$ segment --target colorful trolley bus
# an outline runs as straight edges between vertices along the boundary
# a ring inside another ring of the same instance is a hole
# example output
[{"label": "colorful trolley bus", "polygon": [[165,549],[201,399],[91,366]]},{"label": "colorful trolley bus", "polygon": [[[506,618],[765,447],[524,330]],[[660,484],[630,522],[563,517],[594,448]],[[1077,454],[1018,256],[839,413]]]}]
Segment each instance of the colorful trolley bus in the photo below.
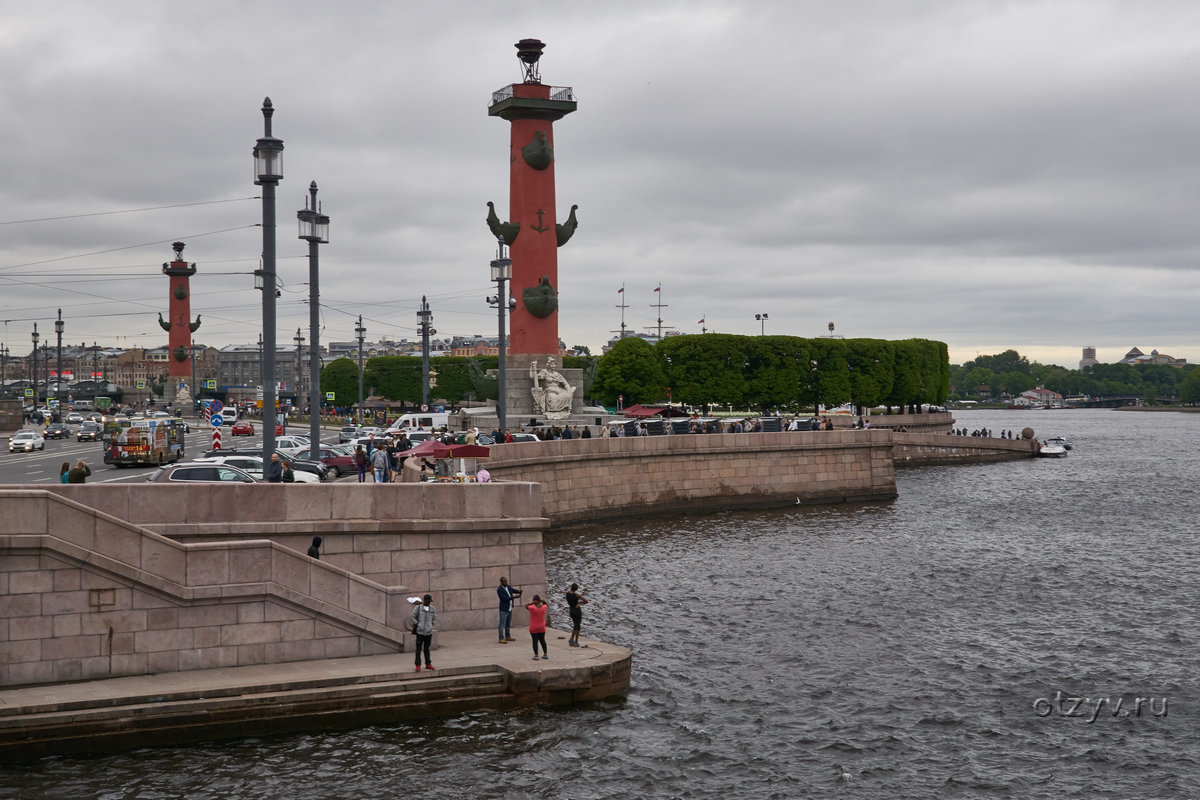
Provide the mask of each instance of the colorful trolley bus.
[{"label": "colorful trolley bus", "polygon": [[159,465],[178,461],[184,457],[184,423],[178,419],[163,418],[159,419],[133,419],[107,420],[104,424],[103,440],[104,448],[104,464],[121,467],[128,465]]}]

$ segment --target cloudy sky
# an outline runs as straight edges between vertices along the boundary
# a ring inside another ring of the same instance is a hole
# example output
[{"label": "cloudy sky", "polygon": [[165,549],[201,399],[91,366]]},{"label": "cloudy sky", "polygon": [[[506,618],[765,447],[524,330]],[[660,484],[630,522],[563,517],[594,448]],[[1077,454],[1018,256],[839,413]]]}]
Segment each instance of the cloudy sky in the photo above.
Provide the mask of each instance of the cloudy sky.
[{"label": "cloudy sky", "polygon": [[1012,347],[1040,362],[1077,366],[1082,346],[1096,346],[1100,361],[1115,361],[1134,345],[1200,361],[1197,302],[1200,297],[1200,189],[1195,148],[1200,139],[1200,4],[1193,2],[801,2],[797,0],[566,3],[456,2],[59,2],[48,4],[1,0],[0,5],[0,341],[24,355],[35,320],[44,336],[61,307],[68,342],[152,347],[166,342],[155,320],[168,301],[162,265],[179,239],[194,263],[192,310],[204,317],[196,340],[211,345],[256,342],[262,305],[251,276],[263,247],[251,156],[266,95],[275,105],[274,132],[286,145],[279,201],[280,343],[308,326],[307,245],[296,237],[295,214],[316,179],[332,238],[321,250],[322,341],[351,339],[359,313],[371,338],[414,338],[421,295],[428,295],[439,335],[495,333],[495,315],[485,303],[493,242],[484,222],[487,200],[508,209],[508,123],[486,116],[492,91],[522,79],[513,43],[530,36],[548,43],[540,68],[544,83],[575,88],[579,110],[555,125],[558,214],[578,203],[580,230],[559,252],[560,332],[567,345],[601,346],[621,324],[619,288],[625,286],[625,325],[640,330],[656,326],[658,284],[665,326],[683,332],[759,333],[764,312],[766,334],[824,335],[831,320],[845,337],[932,338],[948,342],[953,363]]}]

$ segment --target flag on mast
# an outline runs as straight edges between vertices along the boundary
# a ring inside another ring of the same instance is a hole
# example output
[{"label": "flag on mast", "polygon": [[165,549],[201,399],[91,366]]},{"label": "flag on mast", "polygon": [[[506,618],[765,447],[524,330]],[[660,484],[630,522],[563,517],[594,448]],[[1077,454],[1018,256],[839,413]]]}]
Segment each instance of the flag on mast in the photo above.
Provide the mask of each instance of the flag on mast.
[{"label": "flag on mast", "polygon": [[661,291],[661,285],[660,285],[653,290],[656,294],[657,293]]},{"label": "flag on mast", "polygon": [[624,292],[625,290],[624,286],[623,286],[617,290],[618,295],[619,294]]}]

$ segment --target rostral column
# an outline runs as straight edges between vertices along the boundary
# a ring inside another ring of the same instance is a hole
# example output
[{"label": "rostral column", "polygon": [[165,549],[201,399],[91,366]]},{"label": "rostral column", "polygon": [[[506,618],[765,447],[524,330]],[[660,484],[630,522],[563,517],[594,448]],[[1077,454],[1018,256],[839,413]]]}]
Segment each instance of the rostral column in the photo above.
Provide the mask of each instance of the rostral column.
[{"label": "rostral column", "polygon": [[162,328],[169,333],[168,383],[164,391],[164,401],[191,408],[194,389],[189,383],[192,375],[191,358],[191,335],[200,325],[200,316],[192,323],[190,316],[190,298],[189,279],[196,271],[195,264],[189,264],[182,259],[182,252],[185,246],[181,241],[172,244],[175,252],[175,260],[162,264],[162,272],[169,277],[169,320],[164,320],[160,311],[158,321]]},{"label": "rostral column", "polygon": [[[500,220],[491,202],[487,221],[494,237],[505,239],[513,263],[511,289],[516,304],[511,314],[508,364],[515,377],[535,359],[544,365],[549,357],[559,357],[557,249],[569,240],[577,227],[574,205],[566,221],[559,224],[556,217],[553,122],[577,109],[572,88],[547,86],[541,82],[538,65],[545,44],[537,39],[523,39],[515,45],[524,75],[523,83],[509,85],[494,93],[488,114],[510,121],[510,199],[507,223]],[[529,383],[513,382],[508,393],[517,404],[509,407],[518,412],[530,405]]]}]

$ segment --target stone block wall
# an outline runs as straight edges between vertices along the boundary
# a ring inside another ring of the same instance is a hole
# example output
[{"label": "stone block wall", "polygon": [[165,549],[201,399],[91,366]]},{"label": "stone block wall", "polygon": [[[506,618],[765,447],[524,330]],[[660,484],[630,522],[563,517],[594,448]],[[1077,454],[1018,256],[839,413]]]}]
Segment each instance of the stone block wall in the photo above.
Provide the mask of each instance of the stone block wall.
[{"label": "stone block wall", "polygon": [[894,458],[897,467],[905,467],[965,463],[983,463],[1031,458],[1037,455],[1037,442],[1033,440],[1003,439],[992,437],[967,437],[942,434],[896,433],[895,437]]},{"label": "stone block wall", "polygon": [[543,510],[554,524],[678,511],[697,511],[822,502],[886,499],[896,496],[891,431],[881,430],[651,436],[558,441],[494,446],[488,466],[495,479],[540,482],[543,486]]},{"label": "stone block wall", "polygon": [[39,683],[201,668],[396,652],[403,649],[409,608],[404,587],[387,588],[274,543],[263,540],[184,545],[43,490],[0,490],[0,596],[0,685]]},{"label": "stone block wall", "polygon": [[535,484],[266,484],[230,486],[137,484],[52,485],[45,489],[182,543],[228,543],[264,539],[298,553],[306,553],[314,536],[322,537],[321,562],[374,583],[403,590],[404,596],[431,594],[438,609],[440,630],[486,629],[495,623],[496,591],[501,575],[532,593],[546,593],[542,531],[550,524],[541,514],[542,488]]}]

